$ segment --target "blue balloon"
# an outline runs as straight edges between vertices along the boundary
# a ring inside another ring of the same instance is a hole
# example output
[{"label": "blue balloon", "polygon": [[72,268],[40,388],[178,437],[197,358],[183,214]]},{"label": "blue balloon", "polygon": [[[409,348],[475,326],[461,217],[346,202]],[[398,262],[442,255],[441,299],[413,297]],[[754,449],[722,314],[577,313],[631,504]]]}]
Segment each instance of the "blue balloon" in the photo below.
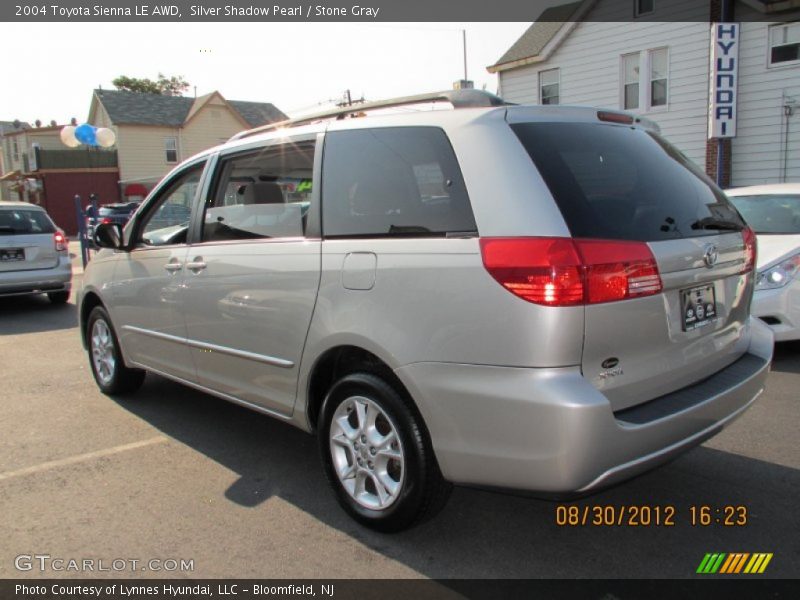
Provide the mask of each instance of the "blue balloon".
[{"label": "blue balloon", "polygon": [[92,146],[97,145],[96,134],[96,128],[87,123],[84,123],[75,128],[74,135],[78,141],[86,145]]}]

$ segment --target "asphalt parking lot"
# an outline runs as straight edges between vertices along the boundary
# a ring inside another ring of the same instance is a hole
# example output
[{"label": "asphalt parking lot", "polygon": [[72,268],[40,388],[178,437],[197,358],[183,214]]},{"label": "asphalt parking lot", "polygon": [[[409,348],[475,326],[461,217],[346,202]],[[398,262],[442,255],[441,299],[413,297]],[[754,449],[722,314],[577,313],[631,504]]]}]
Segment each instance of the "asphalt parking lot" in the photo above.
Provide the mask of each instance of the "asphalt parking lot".
[{"label": "asphalt parking lot", "polygon": [[[800,563],[800,443],[800,344],[779,344],[767,390],[754,407],[725,432],[666,466],[616,488],[577,502],[581,505],[673,505],[675,526],[557,526],[555,502],[456,488],[447,507],[436,519],[408,532],[390,536],[377,534],[356,525],[341,511],[325,483],[313,438],[284,424],[151,375],[140,392],[131,398],[111,399],[96,389],[78,336],[75,300],[60,308],[44,299],[0,299],[0,358],[4,375],[0,406],[0,498],[3,526],[0,541],[0,578],[125,576],[130,577],[387,578],[692,577],[706,552],[769,552],[775,555],[762,577],[796,577]],[[93,572],[17,570],[18,555],[49,555],[53,558],[140,561],[133,572]],[[691,526],[690,506],[747,506],[746,526]],[[140,570],[150,560],[193,560],[192,571]]]}]

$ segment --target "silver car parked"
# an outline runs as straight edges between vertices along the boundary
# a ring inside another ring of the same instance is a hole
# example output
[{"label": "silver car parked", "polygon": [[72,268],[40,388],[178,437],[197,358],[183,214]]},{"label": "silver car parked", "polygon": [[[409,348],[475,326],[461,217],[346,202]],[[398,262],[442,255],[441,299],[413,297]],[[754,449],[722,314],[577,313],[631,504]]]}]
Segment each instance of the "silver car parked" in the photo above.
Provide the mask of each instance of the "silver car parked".
[{"label": "silver car parked", "polygon": [[28,203],[0,201],[0,297],[39,294],[46,294],[53,304],[65,304],[70,296],[72,269],[68,251],[68,240],[62,231],[58,229],[43,208]]},{"label": "silver car parked", "polygon": [[[400,530],[434,514],[445,503],[452,484],[524,490],[558,495],[589,492],[634,476],[713,436],[746,410],[762,392],[772,355],[772,332],[749,314],[754,282],[755,238],[721,191],[646,121],[628,114],[578,107],[512,106],[489,94],[467,91],[381,102],[342,110],[246,132],[181,164],[156,187],[125,228],[100,226],[96,238],[102,249],[86,270],[80,304],[82,330],[96,382],[109,395],[135,391],[147,370],[283,420],[318,436],[323,465],[339,502],[357,521],[384,531]],[[449,100],[455,109],[388,113],[382,109],[437,99]]]}]

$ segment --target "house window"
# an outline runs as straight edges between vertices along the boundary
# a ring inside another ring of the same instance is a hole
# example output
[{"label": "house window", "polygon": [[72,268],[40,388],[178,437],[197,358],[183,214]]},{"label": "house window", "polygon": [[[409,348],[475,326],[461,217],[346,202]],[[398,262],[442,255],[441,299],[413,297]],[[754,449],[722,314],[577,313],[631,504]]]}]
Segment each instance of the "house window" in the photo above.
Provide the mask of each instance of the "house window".
[{"label": "house window", "polygon": [[622,56],[623,89],[622,91],[623,109],[637,109],[639,106],[639,89],[640,53],[635,53]]},{"label": "house window", "polygon": [[651,50],[649,54],[650,90],[649,107],[652,108],[666,106],[667,102],[668,86],[668,51],[665,47],[661,49]]},{"label": "house window", "polygon": [[788,64],[795,64],[800,63],[800,22],[776,25],[769,28],[769,43],[770,51],[769,62],[770,66]]},{"label": "house window", "polygon": [[652,14],[654,11],[655,0],[634,0],[634,16],[637,17]]},{"label": "house window", "polygon": [[560,77],[559,73],[559,69],[554,69],[550,70],[539,72],[540,99],[540,104],[559,104],[559,89],[560,85],[559,81]]},{"label": "house window", "polygon": [[177,150],[177,139],[174,137],[169,137],[164,140],[165,144],[166,162],[170,163],[174,163],[178,161]]},{"label": "house window", "polygon": [[[669,56],[667,47],[623,55],[621,59],[621,81],[620,100],[622,108],[626,110],[633,110],[642,109],[646,111],[657,109],[667,106],[668,98],[668,74]],[[647,74],[643,81],[640,80],[643,72]]]},{"label": "house window", "polygon": [[19,150],[18,141],[15,136],[12,139],[12,144],[13,152],[12,150],[13,160],[15,161],[19,161],[20,156],[19,154]]}]

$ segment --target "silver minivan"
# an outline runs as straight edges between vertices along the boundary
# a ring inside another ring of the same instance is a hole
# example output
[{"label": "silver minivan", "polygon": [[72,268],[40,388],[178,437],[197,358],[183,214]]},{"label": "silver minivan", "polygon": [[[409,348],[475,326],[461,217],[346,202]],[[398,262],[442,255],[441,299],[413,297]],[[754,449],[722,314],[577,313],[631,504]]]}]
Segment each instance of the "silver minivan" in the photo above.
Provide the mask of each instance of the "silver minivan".
[{"label": "silver minivan", "polygon": [[[125,227],[102,225],[95,235],[101,250],[86,269],[80,299],[81,328],[97,385],[108,395],[135,392],[147,370],[285,421],[317,435],[325,472],[342,507],[359,522],[383,531],[402,530],[435,513],[445,504],[452,484],[532,491],[550,496],[585,494],[636,475],[713,436],[745,411],[763,390],[774,347],[770,330],[748,314],[754,285],[755,237],[715,183],[659,135],[656,125],[629,114],[582,107],[508,105],[491,94],[467,90],[362,105],[249,131],[178,166],[157,186]],[[453,110],[409,110],[409,106],[435,100],[449,100]]]}]

